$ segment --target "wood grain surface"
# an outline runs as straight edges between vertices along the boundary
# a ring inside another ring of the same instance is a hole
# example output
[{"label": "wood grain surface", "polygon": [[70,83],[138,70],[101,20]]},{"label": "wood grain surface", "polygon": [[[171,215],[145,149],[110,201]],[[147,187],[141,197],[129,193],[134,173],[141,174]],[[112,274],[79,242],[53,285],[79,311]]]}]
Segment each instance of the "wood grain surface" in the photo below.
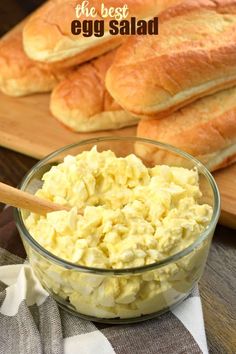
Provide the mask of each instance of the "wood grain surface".
[{"label": "wood grain surface", "polygon": [[[61,147],[78,141],[84,139],[94,137],[111,135],[128,136],[132,136],[136,135],[136,127],[132,127],[111,131],[106,131],[87,134],[80,134],[72,132],[54,118],[49,111],[49,94],[40,94],[18,98],[6,96],[0,93],[0,145],[39,159],[45,156]],[[222,214],[220,221],[224,225],[236,228],[236,185],[235,181],[236,173],[236,164],[214,174],[219,187],[221,195]]]},{"label": "wood grain surface", "polygon": [[[80,134],[73,132],[55,119],[50,113],[49,108],[50,94],[39,94],[23,97],[10,97],[0,93],[0,145],[39,159],[40,159],[63,146],[76,142],[80,140],[94,137],[111,135],[116,136],[132,136],[136,135],[136,127],[131,127],[118,130],[97,132],[94,133]],[[231,227],[236,228],[236,186],[235,182],[236,170],[236,163],[232,167],[224,169],[215,175],[220,190],[222,202],[222,211],[220,220],[221,224]],[[18,23],[17,27],[22,25]],[[12,31],[16,30],[13,27]]]},{"label": "wood grain surface", "polygon": [[126,136],[131,136],[136,135],[136,127],[130,127],[118,130],[97,132],[95,133],[80,134],[73,132],[58,121],[50,114],[49,107],[50,94],[37,94],[29,96],[16,98],[17,97],[10,97],[0,93],[0,145],[25,154],[32,157],[40,159],[63,146],[85,139],[101,136],[113,135]]},{"label": "wood grain surface", "polygon": [[[215,235],[204,275],[200,282],[200,291],[202,299],[206,330],[209,349],[210,353],[215,354],[236,354],[236,232],[228,228],[222,226],[218,226]],[[36,160],[4,148],[0,148],[0,181],[16,186],[18,185],[25,174],[34,164]],[[43,1],[23,0],[0,0],[0,36],[8,30],[25,16],[30,11],[35,7]],[[180,354],[177,349],[175,354]],[[126,354],[137,354],[135,353],[123,353]],[[0,205],[0,210],[3,206],[4,205]],[[229,197],[232,192],[230,190]]]}]

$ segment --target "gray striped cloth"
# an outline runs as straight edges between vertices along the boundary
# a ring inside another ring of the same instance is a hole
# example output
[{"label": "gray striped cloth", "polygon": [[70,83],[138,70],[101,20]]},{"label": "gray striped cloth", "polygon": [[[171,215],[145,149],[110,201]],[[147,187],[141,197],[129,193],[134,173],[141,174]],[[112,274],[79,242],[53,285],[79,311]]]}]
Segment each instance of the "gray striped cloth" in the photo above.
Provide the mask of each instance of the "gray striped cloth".
[{"label": "gray striped cloth", "polygon": [[11,208],[7,208],[0,216],[0,354],[130,354],[177,354],[208,353],[200,297],[196,289],[183,303],[173,310],[155,319],[137,324],[127,325],[108,325],[95,323],[83,320],[66,312],[58,307],[57,303],[52,299],[42,287],[34,275],[30,266],[25,259],[26,255],[13,221]]}]

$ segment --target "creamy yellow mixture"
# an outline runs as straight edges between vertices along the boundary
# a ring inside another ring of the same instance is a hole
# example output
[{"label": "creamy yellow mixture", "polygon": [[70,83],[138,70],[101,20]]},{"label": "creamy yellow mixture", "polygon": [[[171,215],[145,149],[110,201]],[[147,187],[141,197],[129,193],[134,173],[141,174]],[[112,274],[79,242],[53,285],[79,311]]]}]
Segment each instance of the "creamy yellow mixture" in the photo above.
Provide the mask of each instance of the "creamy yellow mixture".
[{"label": "creamy yellow mixture", "polygon": [[[130,155],[124,158],[117,158],[113,152],[107,150],[99,154],[95,146],[91,151],[87,151],[75,156],[67,156],[62,163],[55,166],[43,176],[43,186],[36,194],[45,199],[72,207],[71,212],[63,211],[49,213],[45,216],[30,214],[26,220],[26,225],[33,237],[45,248],[59,257],[79,265],[109,269],[139,267],[159,261],[189,246],[208,225],[212,215],[212,209],[208,204],[200,205],[198,201],[201,196],[198,181],[198,171],[178,167],[158,166],[148,169],[136,155]],[[48,288],[73,304],[77,310],[86,314],[107,317],[131,317],[155,311],[149,307],[145,310],[145,300],[150,300],[150,293],[154,296],[162,294],[168,289],[173,288],[170,279],[186,281],[191,285],[191,280],[187,281],[188,271],[195,268],[191,258],[181,265],[172,264],[163,270],[135,276],[117,277],[96,276],[70,271],[65,271],[57,266],[39,264],[41,274]],[[83,216],[77,213],[78,209],[84,211]],[[195,253],[193,259],[197,258]],[[202,249],[199,254],[203,254]]]}]

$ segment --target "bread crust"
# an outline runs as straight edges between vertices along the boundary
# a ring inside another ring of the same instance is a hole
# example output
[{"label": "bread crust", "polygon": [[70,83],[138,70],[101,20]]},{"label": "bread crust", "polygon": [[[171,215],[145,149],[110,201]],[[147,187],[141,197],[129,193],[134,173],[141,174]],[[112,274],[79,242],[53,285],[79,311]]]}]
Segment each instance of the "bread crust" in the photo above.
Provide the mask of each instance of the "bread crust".
[{"label": "bread crust", "polygon": [[11,96],[19,96],[28,95],[33,93],[48,92],[54,88],[56,84],[72,71],[72,69],[60,69],[60,70],[46,64],[33,61],[27,57],[23,49],[22,40],[22,25],[13,31],[0,40],[0,90],[4,93]]},{"label": "bread crust", "polygon": [[214,170],[230,164],[235,161],[236,147],[236,87],[235,87],[201,99],[191,104],[163,119],[157,120],[143,120],[138,124],[137,136],[157,140],[174,146],[189,153],[208,165],[211,170]]},{"label": "bread crust", "polygon": [[[57,62],[64,66],[68,66],[81,63],[87,61],[111,50],[118,46],[125,39],[121,36],[112,36],[106,33],[104,37],[84,37],[81,35],[75,36],[71,33],[70,24],[75,19],[75,8],[78,3],[78,0],[55,0],[49,2],[28,21],[24,28],[23,35],[24,48],[28,56],[33,59],[45,62]],[[106,7],[119,7],[128,4],[130,16],[136,16],[140,19],[156,15],[158,0],[106,0],[102,1],[92,0],[88,3],[97,10],[98,14],[100,13],[101,3],[104,3]],[[80,21],[90,19],[84,16],[81,16]],[[109,17],[105,21],[105,27],[108,27]],[[99,15],[93,20],[102,20],[101,16]]]},{"label": "bread crust", "polygon": [[236,77],[236,0],[188,0],[163,12],[160,16],[160,36],[138,36],[128,39],[118,51],[113,64],[107,73],[106,82],[107,89],[122,107],[134,114],[144,117],[162,118],[197,99],[235,85]]},{"label": "bread crust", "polygon": [[124,111],[114,100],[105,88],[105,75],[114,58],[115,51],[112,51],[88,63],[81,66],[55,87],[51,96],[50,107],[52,113],[56,118],[74,131],[83,132],[90,132],[94,131],[116,129],[137,124],[139,119]]}]

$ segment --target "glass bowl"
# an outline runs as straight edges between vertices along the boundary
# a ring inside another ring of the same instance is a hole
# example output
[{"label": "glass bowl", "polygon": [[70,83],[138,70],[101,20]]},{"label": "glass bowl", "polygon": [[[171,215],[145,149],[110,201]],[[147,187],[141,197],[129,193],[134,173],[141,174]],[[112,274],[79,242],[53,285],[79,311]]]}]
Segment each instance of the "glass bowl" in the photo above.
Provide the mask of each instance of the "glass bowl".
[{"label": "glass bowl", "polygon": [[[119,158],[134,153],[139,157],[147,167],[153,167],[157,164],[167,164],[171,166],[181,166],[187,168],[197,168],[199,173],[199,180],[202,196],[200,203],[207,203],[212,206],[213,210],[211,221],[204,231],[197,238],[194,243],[183,250],[159,262],[141,267],[120,269],[103,269],[80,266],[61,259],[46,250],[31,236],[26,227],[24,221],[29,213],[15,208],[15,220],[26,250],[30,264],[42,285],[53,297],[61,307],[82,318],[94,321],[108,323],[128,323],[137,322],[152,318],[168,310],[183,301],[189,294],[199,280],[203,272],[207,258],[210,245],[219,216],[220,210],[220,200],[218,188],[211,174],[200,162],[191,156],[168,145],[145,139],[133,137],[106,137],[86,140],[63,148],[51,154],[36,164],[25,177],[20,186],[21,190],[34,193],[42,186],[41,176],[53,166],[61,162],[66,155],[76,155],[91,148],[96,145],[98,151],[112,150]],[[123,291],[127,291],[131,285],[136,289],[132,296],[126,298],[126,303],[119,303],[116,298],[116,292],[122,284]],[[103,288],[103,298],[98,301],[95,295]]]}]

